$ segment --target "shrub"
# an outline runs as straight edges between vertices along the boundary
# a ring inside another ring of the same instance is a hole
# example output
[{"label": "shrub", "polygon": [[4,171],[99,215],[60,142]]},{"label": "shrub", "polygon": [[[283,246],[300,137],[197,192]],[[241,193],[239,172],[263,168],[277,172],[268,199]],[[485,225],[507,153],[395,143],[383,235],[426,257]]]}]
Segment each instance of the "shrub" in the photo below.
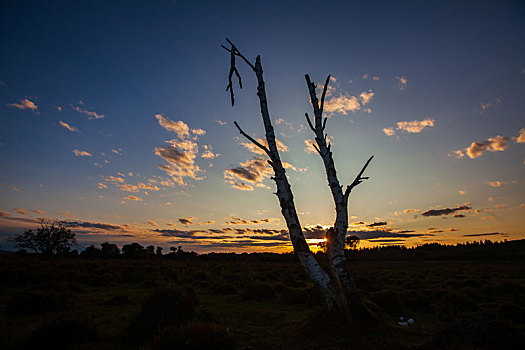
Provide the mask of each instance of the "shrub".
[{"label": "shrub", "polygon": [[286,288],[285,288],[280,298],[281,303],[290,305],[305,304],[308,302],[309,295],[308,292],[302,289]]},{"label": "shrub", "polygon": [[241,297],[245,300],[254,301],[258,301],[269,300],[275,298],[275,292],[272,286],[268,284],[256,284],[249,286],[241,293]]},{"label": "shrub", "polygon": [[96,340],[97,335],[96,327],[92,320],[87,318],[76,315],[69,315],[67,316],[44,324],[33,332],[30,343],[30,348],[37,349],[65,349],[70,348],[76,345]]},{"label": "shrub", "polygon": [[502,321],[490,316],[477,312],[475,313],[466,313],[462,314],[455,320],[444,325],[434,336],[428,348],[453,349],[512,349],[516,348],[517,344],[523,344],[524,338],[524,334]]},{"label": "shrub", "polygon": [[170,326],[180,326],[185,324],[192,319],[195,311],[196,301],[195,293],[190,288],[167,288],[158,290],[153,293],[143,302],[141,310],[134,322],[128,328],[126,334],[131,340],[144,342],[148,341],[163,328]]},{"label": "shrub", "polygon": [[236,342],[230,331],[225,327],[214,324],[194,324],[181,327],[172,326],[164,329],[159,335],[155,337],[152,348],[155,350],[188,349],[206,349],[227,350],[236,348]]},{"label": "shrub", "polygon": [[19,294],[12,297],[7,300],[5,307],[6,314],[10,316],[26,316],[38,314],[44,312],[54,312],[63,310],[68,308],[69,304],[69,298],[63,294],[44,294],[33,292],[24,292],[26,293]]}]

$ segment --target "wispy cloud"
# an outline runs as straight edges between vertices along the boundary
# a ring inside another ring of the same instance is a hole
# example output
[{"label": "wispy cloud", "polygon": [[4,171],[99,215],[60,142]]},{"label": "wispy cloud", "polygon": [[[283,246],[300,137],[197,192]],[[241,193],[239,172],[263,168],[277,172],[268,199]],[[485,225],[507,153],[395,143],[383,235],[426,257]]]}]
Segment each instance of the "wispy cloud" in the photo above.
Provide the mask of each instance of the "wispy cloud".
[{"label": "wispy cloud", "polygon": [[27,216],[30,216],[30,214],[25,210],[21,208],[13,208],[13,210],[19,214]]},{"label": "wispy cloud", "polygon": [[89,120],[97,119],[101,119],[105,117],[104,114],[96,113],[98,112],[88,110],[79,106],[71,106],[73,110],[74,110],[85,115],[87,115]]},{"label": "wispy cloud", "polygon": [[490,108],[498,105],[501,104],[501,99],[497,98],[496,97],[495,101],[480,103],[480,114],[484,113],[486,110]]},{"label": "wispy cloud", "polygon": [[213,153],[213,147],[210,145],[202,145],[203,151],[201,155],[202,158],[211,159],[217,158],[221,155],[217,153]]},{"label": "wispy cloud", "polygon": [[214,120],[215,122],[222,126],[226,125],[227,123],[227,122],[220,120]]},{"label": "wispy cloud", "polygon": [[425,128],[429,128],[435,126],[435,120],[431,118],[427,118],[422,120],[402,121],[397,122],[396,127],[384,128],[383,131],[386,135],[391,136],[395,135],[395,130],[398,130],[409,133],[418,133],[422,132]]},{"label": "wispy cloud", "polygon": [[184,225],[188,225],[192,224],[192,223],[195,218],[196,217],[183,217],[178,219],[179,222]]},{"label": "wispy cloud", "polygon": [[[457,212],[458,211],[463,211],[470,210],[473,208],[472,207],[464,205],[462,206],[458,206],[454,208],[450,208],[432,209],[427,210],[420,214],[423,216],[429,217],[434,216],[440,216],[452,214]],[[458,216],[461,217],[465,217],[463,216]],[[461,215],[463,214],[459,214],[457,215]]]},{"label": "wispy cloud", "polygon": [[19,109],[25,110],[28,109],[33,111],[36,112],[38,111],[38,107],[34,102],[27,98],[26,98],[19,100],[19,102],[12,103],[6,105],[12,107]]},{"label": "wispy cloud", "polygon": [[463,158],[466,154],[469,158],[474,159],[479,157],[486,151],[495,152],[500,151],[504,151],[508,146],[510,139],[507,137],[498,135],[495,137],[491,137],[486,140],[478,142],[472,142],[470,146],[466,147],[466,148],[453,151],[453,154],[458,158]]},{"label": "wispy cloud", "polygon": [[[251,142],[247,140],[243,140],[239,143],[244,147],[254,154],[266,156],[266,153],[260,148]],[[288,148],[283,142],[278,139],[276,139],[276,143],[277,147],[280,152],[287,152]],[[255,139],[261,144],[267,147],[268,147],[268,143],[267,143],[266,139],[258,138]]]},{"label": "wispy cloud", "polygon": [[127,197],[123,197],[123,199],[126,199],[134,201],[143,201],[143,199],[135,196],[125,196]]},{"label": "wispy cloud", "polygon": [[397,80],[396,88],[402,91],[405,91],[408,86],[408,80],[406,76],[398,76],[394,78]]},{"label": "wispy cloud", "polygon": [[93,155],[87,151],[79,150],[75,149],[74,151],[73,149],[73,153],[78,157],[80,156],[82,157],[86,156],[90,157]]},{"label": "wispy cloud", "polygon": [[491,187],[500,187],[505,184],[507,184],[507,182],[503,181],[504,182],[500,181],[490,181],[486,183]]},{"label": "wispy cloud", "polygon": [[525,143],[525,128],[521,129],[520,130],[519,132],[520,132],[519,136],[515,138],[515,142],[518,143]]},{"label": "wispy cloud", "polygon": [[72,132],[79,132],[78,128],[71,126],[67,123],[62,121],[59,121],[59,124],[65,128]]},{"label": "wispy cloud", "polygon": [[10,215],[10,213],[5,211],[0,211],[0,217],[9,217]]}]

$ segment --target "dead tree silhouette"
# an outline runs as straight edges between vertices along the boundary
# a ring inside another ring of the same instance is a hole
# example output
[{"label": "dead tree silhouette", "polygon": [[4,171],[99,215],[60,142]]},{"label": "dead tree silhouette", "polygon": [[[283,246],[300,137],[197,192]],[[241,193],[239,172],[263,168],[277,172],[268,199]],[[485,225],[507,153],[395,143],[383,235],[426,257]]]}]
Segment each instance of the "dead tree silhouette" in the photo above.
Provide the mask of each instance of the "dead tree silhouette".
[{"label": "dead tree silhouette", "polygon": [[257,94],[265,130],[265,136],[268,147],[262,144],[243,131],[236,121],[234,123],[241,134],[267,154],[270,158],[268,162],[272,168],[274,173],[273,179],[277,187],[276,194],[279,200],[282,214],[285,219],[295,253],[308,276],[319,287],[328,310],[360,318],[370,318],[370,314],[364,305],[353,279],[349,271],[344,251],[345,240],[348,226],[348,201],[351,191],[364,180],[369,178],[362,175],[374,156],[370,157],[354,180],[344,191],[338,180],[330,145],[324,132],[326,126],[327,118],[323,116],[323,109],[330,76],[326,78],[320,102],[316,94],[316,85],[311,81],[309,76],[305,75],[314,115],[313,124],[309,115],[305,113],[308,124],[315,135],[315,148],[323,161],[329,186],[335,203],[336,217],[334,226],[326,232],[326,242],[327,254],[330,268],[328,272],[321,267],[311,251],[303,234],[295,206],[293,194],[278,152],[274,130],[271,122],[266,94],[261,58],[257,55],[254,65],[244,56],[230,40],[226,39],[230,47],[220,46],[230,53],[230,68],[227,89],[230,93],[231,102],[233,107],[235,102],[232,77],[236,74],[241,90],[242,84],[240,75],[236,67],[236,57],[242,59],[251,69],[255,73],[257,80]]}]

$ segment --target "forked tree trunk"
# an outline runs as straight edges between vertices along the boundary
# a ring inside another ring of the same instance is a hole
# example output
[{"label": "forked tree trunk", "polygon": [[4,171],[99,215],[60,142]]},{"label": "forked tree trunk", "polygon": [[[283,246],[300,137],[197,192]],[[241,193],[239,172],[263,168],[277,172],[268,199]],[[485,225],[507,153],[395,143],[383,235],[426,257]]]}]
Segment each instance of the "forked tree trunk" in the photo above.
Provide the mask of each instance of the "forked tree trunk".
[{"label": "forked tree trunk", "polygon": [[229,81],[227,88],[230,92],[232,107],[234,103],[233,85],[232,78],[234,73],[238,78],[241,89],[242,85],[240,76],[235,65],[235,57],[241,57],[255,73],[257,80],[257,94],[259,101],[261,114],[265,130],[265,136],[268,146],[263,145],[247,134],[234,122],[240,133],[265,152],[270,158],[269,163],[272,167],[277,188],[276,194],[279,200],[282,214],[285,219],[295,253],[308,276],[319,288],[328,309],[339,313],[368,317],[368,312],[364,306],[347,266],[344,250],[345,238],[348,225],[348,198],[351,190],[363,180],[368,178],[361,177],[372,158],[370,158],[352,184],[347,187],[344,193],[338,181],[330,147],[324,134],[326,119],[322,120],[322,113],[326,91],[329,81],[329,76],[324,87],[320,105],[315,92],[315,85],[306,77],[314,113],[314,126],[306,114],[307,120],[316,137],[316,149],[323,159],[328,181],[336,207],[336,219],[333,227],[327,231],[327,252],[329,260],[330,272],[325,271],[318,263],[306,242],[294,203],[293,194],[278,152],[274,131],[269,114],[260,56],[257,57],[254,65],[244,57],[232,43],[227,39],[232,48],[221,46],[231,54]]}]

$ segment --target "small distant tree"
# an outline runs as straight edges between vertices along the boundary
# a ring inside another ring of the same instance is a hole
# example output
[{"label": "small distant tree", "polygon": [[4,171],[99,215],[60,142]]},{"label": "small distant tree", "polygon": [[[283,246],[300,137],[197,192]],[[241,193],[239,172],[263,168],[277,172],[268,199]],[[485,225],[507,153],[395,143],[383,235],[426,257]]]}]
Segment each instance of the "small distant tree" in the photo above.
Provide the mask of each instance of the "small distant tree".
[{"label": "small distant tree", "polygon": [[101,250],[93,245],[90,245],[83,250],[80,255],[84,257],[95,258],[97,258],[101,256]]},{"label": "small distant tree", "polygon": [[158,246],[156,249],[156,254],[158,255],[162,255],[162,252],[163,248]]},{"label": "small distant tree", "polygon": [[53,219],[48,219],[42,218],[40,221],[40,227],[34,230],[27,230],[23,233],[15,235],[14,238],[17,247],[22,248],[27,248],[33,250],[35,253],[47,256],[61,252],[67,252],[76,241],[75,235],[67,225],[65,222]]},{"label": "small distant tree", "polygon": [[102,255],[107,257],[114,256],[118,256],[120,253],[120,251],[116,244],[108,243],[110,242],[106,242],[101,244],[101,251]]},{"label": "small distant tree", "polygon": [[351,236],[347,236],[345,240],[345,248],[350,249],[355,249],[359,245],[360,241],[359,237],[355,235],[349,235]]},{"label": "small distant tree", "polygon": [[130,243],[132,244],[127,244],[122,247],[122,251],[125,256],[130,257],[138,257],[142,254],[144,250],[143,246],[137,243]]},{"label": "small distant tree", "polygon": [[155,252],[155,247],[152,245],[150,245],[146,247],[146,253],[148,254],[152,254],[152,256]]}]

